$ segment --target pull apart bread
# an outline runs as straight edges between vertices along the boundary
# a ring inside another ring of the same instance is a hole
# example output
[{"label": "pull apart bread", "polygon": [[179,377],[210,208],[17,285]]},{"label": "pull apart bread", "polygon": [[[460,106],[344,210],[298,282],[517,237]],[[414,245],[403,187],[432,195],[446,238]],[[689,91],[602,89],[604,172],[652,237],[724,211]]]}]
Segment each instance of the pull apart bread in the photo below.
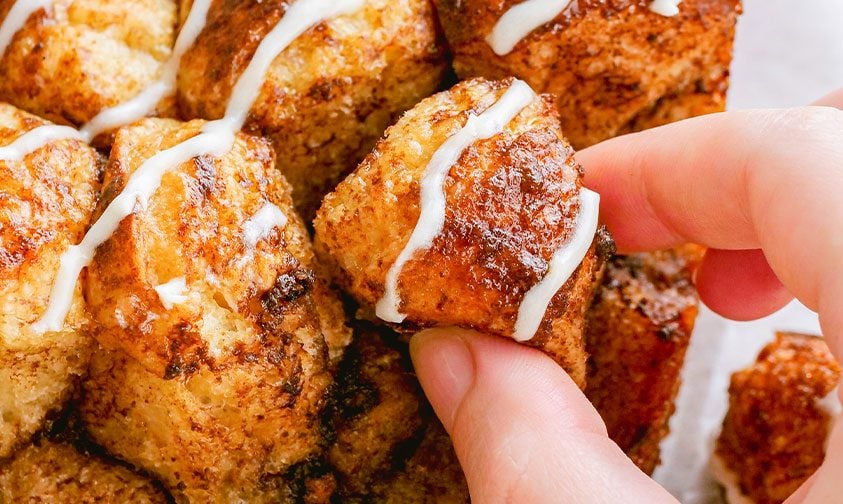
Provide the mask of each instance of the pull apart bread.
[{"label": "pull apart bread", "polygon": [[614,257],[608,262],[603,282],[587,315],[586,348],[590,356],[587,380],[586,394],[605,422],[609,435],[644,472],[651,473],[659,463],[659,445],[669,431],[668,422],[674,410],[674,401],[680,385],[680,375],[698,311],[698,296],[692,281],[693,273],[702,257],[703,248],[695,246],[685,246],[674,250]]},{"label": "pull apart bread", "polygon": [[[198,156],[167,173],[145,209],[122,220],[114,234],[98,248],[88,271],[86,295],[94,325],[93,334],[102,347],[94,354],[80,410],[92,438],[112,453],[160,478],[177,495],[194,502],[245,500],[251,502],[276,500],[285,470],[318,452],[321,442],[320,419],[331,381],[328,343],[336,350],[347,342],[348,334],[341,316],[320,318],[317,306],[339,302],[314,284],[313,259],[304,224],[294,212],[289,187],[275,169],[273,151],[266,140],[238,133],[231,149],[222,156]],[[118,131],[106,170],[101,208],[106,207],[143,160],[200,132],[202,121],[183,123],[162,119],[149,119]]]},{"label": "pull apart bread", "polygon": [[[87,368],[91,342],[83,327],[87,321],[81,287],[72,291],[68,316],[57,330],[39,333],[31,328],[50,298],[50,288],[59,268],[59,257],[83,236],[92,216],[99,192],[102,161],[96,150],[77,140],[56,141],[23,159],[0,148],[7,159],[0,164],[0,311],[0,458],[8,456],[17,445],[25,441],[39,429],[48,413],[59,408],[72,393],[75,385]],[[5,104],[0,104],[0,143],[9,144],[14,138],[48,122]]]},{"label": "pull apart bread", "polygon": [[61,502],[90,504],[104,502],[148,504],[164,504],[171,501],[162,485],[103,452],[101,448],[90,444],[79,431],[76,419],[60,417],[34,439],[30,445],[17,451],[0,469],[0,502],[9,503]]},{"label": "pull apart bread", "polygon": [[[45,500],[160,502],[468,502],[467,487],[449,438],[421,394],[400,336],[433,326],[460,326],[521,341],[550,354],[583,388],[606,419],[611,436],[648,472],[658,459],[697,302],[690,280],[696,253],[684,250],[614,258],[612,241],[598,223],[599,197],[584,187],[573,148],[611,135],[722,107],[736,5],[735,0],[686,0],[675,19],[656,14],[637,3],[575,1],[560,18],[525,34],[508,57],[477,46],[513,2],[398,0],[17,0],[0,0],[0,100],[0,169],[0,501]],[[458,74],[471,78],[433,96],[448,70],[440,20],[450,40]],[[54,437],[50,425],[60,410],[79,418],[81,434],[72,440]],[[315,222],[315,254],[306,228],[325,194]],[[360,314],[355,336],[346,324],[347,309]],[[344,306],[328,284],[329,278],[349,295]]]},{"label": "pull apart bread", "polygon": [[724,487],[726,499],[731,504],[750,502],[760,504],[778,504],[783,502],[807,480],[822,464],[829,435],[841,408],[837,386],[841,373],[840,367],[821,337],[780,332],[774,341],[763,348],[754,364],[732,375],[729,390],[729,406],[715,450],[711,466],[713,474]]},{"label": "pull apart bread", "polygon": [[722,111],[725,105],[735,26],[741,7],[739,0],[686,0],[682,2],[658,0],[572,0],[568,2],[546,2],[514,0],[434,0],[454,58],[453,65],[460,78],[484,77],[494,79],[515,76],[528,82],[536,91],[554,93],[564,133],[573,146],[579,149],[620,134],[648,128],[700,114]]},{"label": "pull apart bread", "polygon": [[[347,15],[327,20],[314,29],[300,35],[270,67],[259,96],[252,107],[246,130],[269,137],[279,155],[279,168],[292,186],[296,206],[309,223],[324,196],[367,154],[383,132],[400,114],[437,90],[447,67],[444,48],[432,4],[426,0],[368,0],[358,2],[360,7]],[[210,8],[206,27],[185,55],[179,74],[179,101],[183,118],[216,119],[223,116],[232,86],[252,57],[258,44],[283,16],[289,1],[231,2],[215,1]]]},{"label": "pull apart bread", "polygon": [[[92,120],[102,111],[132,99],[160,76],[165,62],[171,53],[176,36],[178,9],[177,0],[54,0],[49,9],[36,9],[10,39],[0,62],[0,99],[27,111],[62,124],[81,126]],[[37,8],[47,2],[0,0],[0,17],[7,19],[11,10],[26,2]],[[168,116],[174,113],[174,99],[160,103],[156,114]]]},{"label": "pull apart bread", "polygon": [[[317,249],[334,270],[336,281],[360,303],[364,313],[388,321],[400,330],[412,331],[431,326],[461,326],[526,341],[548,353],[582,386],[586,375],[586,357],[583,333],[585,314],[597,286],[603,264],[612,247],[607,235],[598,231],[596,201],[581,185],[582,171],[573,158],[574,152],[562,135],[552,96],[534,94],[523,82],[474,79],[423,100],[393,125],[357,169],[326,197],[314,223]],[[532,305],[526,297],[530,291],[549,295]],[[550,268],[561,271],[572,264],[570,275],[548,275]],[[528,318],[538,325],[524,329],[522,324]],[[582,248],[568,253],[564,244]],[[541,285],[546,278],[556,285]]]}]

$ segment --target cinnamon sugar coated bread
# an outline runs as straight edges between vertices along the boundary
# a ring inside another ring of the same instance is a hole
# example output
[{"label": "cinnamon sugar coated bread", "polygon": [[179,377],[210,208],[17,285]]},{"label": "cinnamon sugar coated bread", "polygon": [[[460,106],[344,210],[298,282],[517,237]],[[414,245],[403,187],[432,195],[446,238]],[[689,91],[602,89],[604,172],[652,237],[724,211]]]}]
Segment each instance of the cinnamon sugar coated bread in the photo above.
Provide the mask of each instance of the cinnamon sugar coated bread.
[{"label": "cinnamon sugar coated bread", "polygon": [[[35,11],[14,37],[0,60],[0,99],[61,124],[81,125],[96,116],[101,110],[129,100],[158,78],[163,63],[170,54],[175,40],[178,9],[176,0],[54,0],[50,9]],[[6,17],[16,0],[0,0],[0,17]],[[171,100],[158,111],[164,115],[173,114]]]},{"label": "cinnamon sugar coated bread", "polygon": [[[430,248],[417,251],[398,276],[401,312],[406,314],[404,329],[432,326],[462,326],[510,338],[524,294],[545,276],[552,254],[573,235],[579,202],[582,169],[573,161],[573,150],[562,135],[551,96],[536,96],[497,136],[471,144],[448,171],[444,181],[445,215],[443,229],[434,239]],[[407,242],[420,216],[420,181],[432,156],[443,142],[465,124],[470,114],[478,115],[490,107],[508,90],[513,81],[468,80],[422,101],[392,126],[359,168],[326,197],[314,223],[317,250],[334,269],[337,282],[370,312],[384,294],[387,272]],[[584,315],[592,297],[608,245],[598,235],[576,272],[555,295],[531,343],[552,356],[582,385],[586,358],[583,339]]]},{"label": "cinnamon sugar coated bread", "polygon": [[822,338],[800,334],[779,333],[773,342],[764,347],[753,365],[732,375],[729,391],[729,406],[716,447],[712,466],[716,476],[726,487],[726,494],[732,504],[746,498],[758,504],[782,503],[818,469],[824,458],[827,439],[831,429],[833,417],[840,413],[840,403],[836,386],[840,378],[840,368]]},{"label": "cinnamon sugar coated bread", "polygon": [[[248,130],[270,138],[280,157],[278,167],[292,186],[297,208],[310,220],[322,199],[369,151],[383,132],[400,114],[437,90],[446,69],[445,53],[432,4],[426,0],[368,0],[355,12],[326,21],[299,37],[272,63],[257,100],[251,109]],[[222,116],[234,82],[248,63],[261,39],[271,30],[284,13],[289,1],[268,2],[214,2],[211,7],[207,26],[186,55],[179,76],[179,101],[184,118],[218,118]]]},{"label": "cinnamon sugar coated bread", "polygon": [[683,0],[675,15],[644,0],[574,0],[560,13],[512,40],[512,51],[496,55],[490,33],[511,8],[545,4],[515,0],[0,0],[0,502],[333,503],[465,504],[471,499],[452,441],[424,396],[409,359],[408,339],[421,328],[456,326],[515,340],[548,354],[582,388],[606,421],[609,434],[641,469],[651,473],[660,456],[698,301],[691,277],[702,250],[692,246],[649,254],[614,256],[614,242],[600,223],[599,195],[588,189],[574,150],[600,139],[723,108],[738,0]]},{"label": "cinnamon sugar coated bread", "polygon": [[650,10],[651,0],[574,0],[553,19],[532,31],[516,44],[511,52],[499,56],[486,40],[502,16],[521,0],[434,0],[454,57],[454,68],[461,78],[483,77],[497,79],[515,76],[528,82],[536,91],[554,93],[564,133],[573,146],[579,149],[620,134],[724,109],[735,24],[741,9],[740,0],[684,0],[675,16],[664,16]]},{"label": "cinnamon sugar coated bread", "polygon": [[111,460],[104,459],[99,456],[82,452],[70,444],[45,440],[41,440],[17,452],[14,457],[0,467],[0,502],[66,502],[92,504],[100,502],[119,502],[143,504],[165,504],[169,499],[159,486],[147,478]]},{"label": "cinnamon sugar coated bread", "polygon": [[[53,141],[37,152],[20,160],[0,160],[0,458],[9,456],[14,447],[24,442],[40,428],[47,413],[60,408],[86,369],[91,343],[82,328],[87,321],[81,287],[72,291],[70,312],[60,330],[39,333],[31,327],[48,301],[53,280],[59,268],[59,258],[70,246],[80,240],[90,221],[99,191],[101,159],[95,150],[76,140]],[[5,104],[0,104],[0,144],[8,144],[21,135],[48,122]]]},{"label": "cinnamon sugar coated bread", "polygon": [[697,314],[698,302],[697,293],[692,281],[693,272],[702,256],[701,249],[693,245],[673,250],[614,257],[607,265],[603,283],[588,314],[586,337],[587,350],[590,355],[586,394],[603,418],[610,436],[644,472],[651,473],[659,463],[661,441],[668,433],[668,422],[674,410],[674,401],[680,385],[680,374]]},{"label": "cinnamon sugar coated bread", "polygon": [[[82,416],[94,440],[119,457],[159,477],[175,494],[192,501],[273,500],[277,491],[267,480],[318,451],[321,433],[318,419],[325,405],[331,381],[327,340],[345,341],[343,319],[321,321],[315,303],[337,303],[333,298],[317,299],[309,240],[303,225],[294,212],[288,186],[274,168],[275,156],[266,140],[241,134],[224,157],[199,156],[165,175],[145,211],[124,219],[108,241],[99,247],[88,272],[86,295],[95,327],[92,333],[102,347],[94,356],[81,405]],[[101,208],[107,205],[144,158],[195,133],[203,123],[148,119],[118,132],[106,170]],[[269,226],[255,218],[269,209],[283,218]],[[179,285],[169,304],[164,289]]]}]

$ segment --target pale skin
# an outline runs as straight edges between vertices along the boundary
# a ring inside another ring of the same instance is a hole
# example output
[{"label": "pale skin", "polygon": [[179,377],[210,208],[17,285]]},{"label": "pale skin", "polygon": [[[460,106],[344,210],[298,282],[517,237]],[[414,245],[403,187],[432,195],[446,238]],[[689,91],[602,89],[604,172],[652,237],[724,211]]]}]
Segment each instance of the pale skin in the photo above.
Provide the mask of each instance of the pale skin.
[{"label": "pale skin", "polygon": [[[612,233],[621,251],[655,250],[693,241],[710,247],[695,279],[702,299],[710,308],[731,319],[748,320],[772,313],[795,297],[819,313],[823,334],[838,362],[843,354],[843,172],[843,93],[843,89],[818,101],[814,106],[783,110],[744,111],[710,115],[607,141],[578,153],[577,160],[587,169],[586,185],[601,194],[601,219]],[[658,503],[677,502],[663,488],[636,468],[607,436],[604,424],[586,398],[562,370],[542,353],[510,341],[454,329],[434,329],[417,334],[411,342],[411,353],[421,384],[451,437],[466,475],[473,503],[516,502],[627,502]],[[837,422],[823,466],[787,503],[836,503],[843,494],[843,422]]]}]

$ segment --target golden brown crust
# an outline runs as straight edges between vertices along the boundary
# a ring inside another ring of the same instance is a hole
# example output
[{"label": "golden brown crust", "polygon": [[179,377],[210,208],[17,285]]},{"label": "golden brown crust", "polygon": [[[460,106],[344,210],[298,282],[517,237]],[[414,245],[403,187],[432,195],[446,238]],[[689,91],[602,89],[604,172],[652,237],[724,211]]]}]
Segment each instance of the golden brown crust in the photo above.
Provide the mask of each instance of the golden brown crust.
[{"label": "golden brown crust", "polygon": [[[0,98],[28,111],[61,123],[79,125],[88,121],[104,108],[116,105],[133,97],[156,78],[162,63],[169,55],[174,42],[178,3],[173,0],[56,0],[52,9],[36,11],[14,38],[0,61]],[[4,17],[16,0],[0,0],[0,13]],[[159,112],[169,114],[170,105],[164,104]]]},{"label": "golden brown crust", "polygon": [[729,407],[717,445],[715,454],[737,478],[742,492],[758,504],[783,503],[822,463],[825,452],[825,442],[830,429],[830,417],[819,401],[833,392],[840,378],[840,367],[821,338],[791,333],[779,333],[775,341],[764,347],[753,365],[731,376]]},{"label": "golden brown crust", "polygon": [[[650,0],[576,0],[553,21],[535,30],[505,56],[496,55],[485,40],[499,18],[519,0],[434,0],[454,56],[454,67],[462,79],[480,76],[494,79],[515,76],[525,80],[536,90],[556,94],[564,133],[576,148],[582,148],[625,131],[654,126],[669,118],[675,120],[694,114],[723,110],[725,103],[735,23],[741,9],[739,0],[687,0],[681,3],[679,15],[667,17],[649,11]],[[685,102],[685,95],[698,97]]]},{"label": "golden brown crust", "polygon": [[[347,354],[338,373],[334,420],[335,442],[329,451],[328,459],[335,470],[339,484],[338,497],[344,502],[447,503],[469,502],[465,479],[454,452],[450,439],[424,399],[406,353],[406,348],[388,331],[364,327],[356,336],[356,341]],[[397,348],[390,347],[384,340],[392,342]]]},{"label": "golden brown crust", "polygon": [[[267,141],[239,133],[232,150],[220,158],[202,155],[167,172],[146,208],[123,220],[111,238],[99,248],[88,271],[86,294],[95,324],[93,335],[105,348],[94,355],[81,412],[94,439],[118,456],[160,477],[176,494],[195,501],[266,500],[276,494],[263,482],[318,451],[321,438],[318,416],[323,409],[330,380],[327,348],[321,331],[324,326],[341,332],[342,320],[319,322],[309,240],[303,225],[294,212],[288,186],[274,168],[274,155]],[[199,132],[203,122],[179,123],[171,120],[149,119],[118,131],[106,171],[101,210],[122,188],[144,159]],[[286,226],[273,228],[253,248],[246,243],[244,225],[267,203],[275,204],[288,218]],[[154,288],[179,277],[185,277],[187,300],[167,310]]]},{"label": "golden brown crust", "polygon": [[[496,137],[470,145],[450,171],[445,183],[447,207],[444,228],[428,250],[418,251],[399,276],[400,311],[408,315],[403,328],[455,325],[510,337],[523,295],[545,275],[551,255],[572,235],[582,169],[573,160],[573,151],[564,139],[550,97],[543,96],[533,101]],[[419,217],[419,182],[429,159],[447,137],[463,125],[469,114],[484,111],[504,93],[510,82],[477,80],[463,82],[421,102],[394,124],[363,163],[325,199],[315,222],[317,251],[334,265],[337,281],[371,313],[384,288],[386,274],[407,241]],[[581,385],[586,371],[582,334],[584,318],[602,263],[594,245],[577,271],[554,298],[532,343],[552,355]]]},{"label": "golden brown crust", "polygon": [[[426,0],[368,0],[360,11],[324,22],[297,38],[273,63],[258,99],[252,109],[248,130],[270,137],[279,155],[279,168],[293,187],[294,201],[306,220],[311,219],[323,196],[362,159],[385,129],[399,114],[437,89],[447,65],[432,5]],[[179,77],[180,105],[185,118],[217,118],[222,116],[233,85],[248,63],[261,40],[283,15],[287,2],[215,2],[210,11],[208,24],[184,59]]]},{"label": "golden brown crust", "polygon": [[659,462],[659,444],[668,432],[668,421],[674,410],[674,400],[680,384],[680,374],[697,313],[698,298],[692,282],[693,269],[701,256],[701,249],[687,247],[683,249],[616,257],[608,263],[603,283],[588,314],[586,337],[587,349],[590,355],[586,393],[605,421],[609,435],[644,472],[651,473]]},{"label": "golden brown crust", "polygon": [[94,455],[81,452],[69,444],[44,440],[39,440],[15,453],[13,458],[0,465],[0,502],[19,503],[81,503],[120,502],[144,504],[165,504],[168,498],[159,487],[148,479],[114,462]]},{"label": "golden brown crust", "polygon": [[[97,200],[101,162],[97,152],[81,142],[71,140],[52,142],[25,157],[22,161],[0,161],[0,329],[0,458],[8,455],[15,444],[25,441],[40,427],[46,414],[59,407],[71,392],[74,383],[83,372],[87,362],[90,342],[82,330],[87,319],[80,287],[75,291],[70,312],[61,331],[38,334],[30,328],[46,308],[62,252],[81,239],[89,223]],[[6,104],[0,104],[0,145],[7,145],[23,133],[48,123]]]},{"label": "golden brown crust", "polygon": [[371,490],[372,484],[396,469],[392,465],[401,463],[401,445],[417,443],[416,437],[423,427],[421,412],[423,401],[417,381],[410,371],[411,366],[399,352],[385,345],[380,335],[372,329],[365,329],[357,335],[338,372],[334,419],[335,441],[328,453],[328,459],[336,470],[346,495],[367,495]]}]

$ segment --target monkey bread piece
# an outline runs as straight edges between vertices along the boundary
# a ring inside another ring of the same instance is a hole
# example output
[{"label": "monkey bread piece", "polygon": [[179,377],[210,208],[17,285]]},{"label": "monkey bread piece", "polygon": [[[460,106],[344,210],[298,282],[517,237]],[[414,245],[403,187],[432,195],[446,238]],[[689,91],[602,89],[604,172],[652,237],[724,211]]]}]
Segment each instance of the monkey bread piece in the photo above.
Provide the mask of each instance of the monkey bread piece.
[{"label": "monkey bread piece", "polygon": [[[648,9],[653,0],[574,0],[552,20],[531,31],[506,54],[498,55],[487,40],[504,14],[523,0],[434,0],[454,58],[454,67],[460,78],[483,77],[496,79],[513,76],[526,80],[536,91],[555,93],[564,132],[574,147],[579,149],[625,132],[643,129],[692,116],[724,110],[735,25],[741,9],[740,0],[684,0],[675,16],[663,16]],[[508,29],[501,25],[502,32],[513,31]]]},{"label": "monkey bread piece", "polygon": [[693,272],[702,255],[703,248],[690,245],[678,249],[626,256],[617,256],[608,262],[603,282],[588,313],[586,336],[587,351],[590,355],[586,394],[605,421],[609,435],[644,472],[651,473],[659,462],[661,441],[669,433],[668,422],[675,409],[674,401],[680,385],[680,374],[698,310],[698,296],[692,281]]},{"label": "monkey bread piece", "polygon": [[11,459],[0,465],[0,502],[65,502],[80,503],[121,502],[143,504],[164,504],[169,501],[163,490],[150,480],[113,461],[80,451],[70,444],[45,440],[38,441],[18,451]]},{"label": "monkey bread piece", "polygon": [[[399,330],[412,330],[428,326],[461,326],[507,337],[512,337],[520,306],[527,292],[545,277],[553,254],[575,236],[580,207],[581,169],[573,159],[573,150],[563,137],[550,95],[535,96],[496,136],[469,144],[444,178],[444,224],[428,249],[418,248],[397,275],[398,310],[407,317]],[[445,141],[464,127],[468,118],[488,110],[514,85],[513,81],[488,81],[480,79],[464,82],[422,101],[393,125],[362,164],[325,199],[315,221],[317,252],[333,265],[336,280],[370,313],[385,293],[388,272],[407,243],[421,215],[420,188],[429,160]],[[584,321],[610,242],[601,232],[567,282],[554,296],[531,343],[554,357],[582,387],[585,374]]]},{"label": "monkey bread piece", "polygon": [[[99,176],[101,160],[95,150],[77,140],[60,140],[51,142],[18,160],[0,160],[0,458],[8,456],[15,445],[25,441],[40,428],[47,413],[59,408],[72,391],[75,383],[86,368],[91,341],[82,331],[86,319],[81,287],[74,290],[70,311],[62,329],[56,332],[37,333],[32,327],[43,312],[49,298],[52,283],[58,271],[61,254],[81,239],[90,221],[99,192]],[[28,131],[48,123],[6,104],[0,104],[0,145],[6,146]]]},{"label": "monkey bread piece", "polygon": [[[365,327],[357,335],[356,341],[346,354],[338,373],[334,420],[335,440],[328,453],[328,459],[335,470],[339,484],[338,496],[342,502],[374,502],[421,503],[469,502],[465,479],[448,436],[425,400],[415,377],[404,346],[394,335],[382,334],[388,331]],[[389,347],[387,340],[399,348]]]},{"label": "monkey bread piece", "polygon": [[834,418],[841,411],[837,387],[842,370],[820,337],[789,333],[779,333],[774,341],[763,348],[754,364],[732,375],[729,390],[729,406],[712,460],[712,470],[725,489],[731,504],[746,501],[762,504],[782,503],[818,469],[824,458],[827,439],[830,434]]},{"label": "monkey bread piece", "polygon": [[[433,5],[428,0],[365,0],[360,10],[325,21],[304,33],[277,57],[270,68],[260,95],[252,108],[247,130],[270,137],[279,156],[279,168],[293,187],[294,202],[307,222],[311,220],[323,197],[366,155],[383,132],[401,113],[438,89],[447,65]],[[215,119],[222,116],[233,85],[248,63],[262,39],[282,18],[291,1],[253,2],[219,2],[211,6],[207,25],[183,60],[179,75],[180,107],[185,118]]]},{"label": "monkey bread piece", "polygon": [[[0,98],[28,111],[61,123],[79,126],[96,116],[100,111],[131,99],[157,78],[162,65],[169,55],[175,40],[178,15],[177,0],[54,0],[49,8],[36,10],[15,35],[0,62]],[[0,0],[0,16],[6,17],[16,0]],[[162,103],[160,113],[171,115],[174,99],[167,104]]]},{"label": "monkey bread piece", "polygon": [[[330,383],[327,338],[337,350],[349,337],[342,320],[320,320],[319,313],[342,313],[342,307],[318,310],[315,303],[339,303],[327,289],[321,290],[312,268],[313,257],[305,227],[293,210],[289,188],[274,167],[274,153],[266,140],[238,133],[232,149],[222,157],[202,155],[167,172],[145,208],[140,205],[98,249],[87,275],[86,294],[93,323],[92,334],[104,348],[94,354],[80,410],[93,439],[117,456],[159,477],[177,497],[198,502],[272,499],[267,481],[317,451],[321,440],[319,416],[325,404]],[[147,119],[118,131],[106,169],[101,210],[124,188],[130,176],[151,156],[198,134],[204,122],[181,123],[164,119]]]}]

